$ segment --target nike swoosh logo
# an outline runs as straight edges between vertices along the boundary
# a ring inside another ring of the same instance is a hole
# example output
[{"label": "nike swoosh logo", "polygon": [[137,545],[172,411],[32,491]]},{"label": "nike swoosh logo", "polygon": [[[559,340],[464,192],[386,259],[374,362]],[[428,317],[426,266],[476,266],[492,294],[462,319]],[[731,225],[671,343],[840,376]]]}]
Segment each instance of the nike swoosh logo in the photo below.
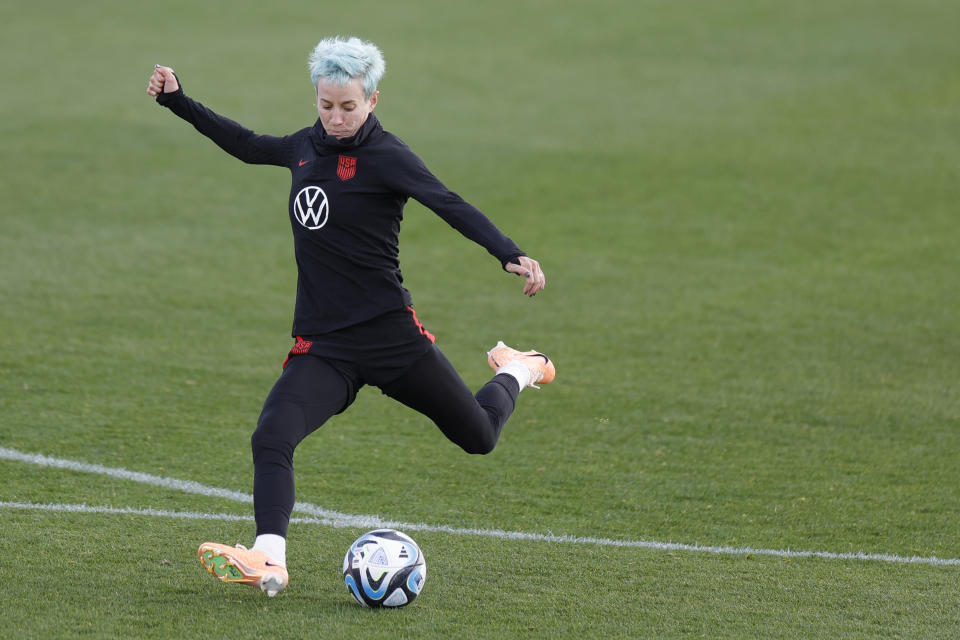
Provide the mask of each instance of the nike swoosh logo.
[{"label": "nike swoosh logo", "polygon": [[302,159],[299,160],[299,165],[297,166],[301,167],[310,162]]},{"label": "nike swoosh logo", "polygon": [[281,567],[283,566],[278,564],[277,564],[267,561],[265,563],[266,566]]}]

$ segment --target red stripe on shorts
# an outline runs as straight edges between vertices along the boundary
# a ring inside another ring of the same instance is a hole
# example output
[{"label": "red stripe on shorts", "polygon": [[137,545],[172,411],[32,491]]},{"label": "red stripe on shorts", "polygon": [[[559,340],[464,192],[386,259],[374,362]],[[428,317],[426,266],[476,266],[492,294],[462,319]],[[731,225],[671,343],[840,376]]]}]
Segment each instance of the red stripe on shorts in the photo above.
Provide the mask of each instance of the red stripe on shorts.
[{"label": "red stripe on shorts", "polygon": [[414,321],[420,332],[423,335],[429,339],[432,344],[436,342],[435,336],[425,329],[417,317],[416,313],[412,307],[408,306],[407,308],[410,312]]}]

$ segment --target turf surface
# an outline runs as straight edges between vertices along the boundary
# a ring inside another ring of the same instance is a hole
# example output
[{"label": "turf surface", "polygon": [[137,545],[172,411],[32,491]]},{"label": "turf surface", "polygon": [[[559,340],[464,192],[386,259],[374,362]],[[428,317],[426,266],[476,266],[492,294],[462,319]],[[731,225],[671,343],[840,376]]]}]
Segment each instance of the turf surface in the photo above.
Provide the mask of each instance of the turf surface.
[{"label": "turf surface", "polygon": [[[960,50],[954,42],[960,7],[947,2],[664,2],[496,2],[476,4],[363,2],[322,8],[314,3],[38,3],[0,6],[0,160],[0,447],[250,491],[249,434],[288,347],[296,275],[286,215],[287,174],[233,161],[143,94],[153,63],[174,66],[189,94],[257,131],[282,135],[316,118],[304,58],[320,36],[355,33],[378,42],[388,59],[377,115],[449,185],[479,207],[544,266],[549,285],[533,301],[486,255],[416,203],[409,204],[401,237],[402,267],[420,317],[473,388],[489,376],[482,353],[499,339],[544,350],[558,363],[557,382],[525,393],[494,454],[471,459],[445,440],[430,423],[371,390],[297,449],[299,498],[341,512],[457,527],[739,547],[960,558],[960,324],[957,203],[960,199]],[[337,575],[343,551],[362,530],[302,524],[291,527],[291,587],[275,599],[219,584],[203,573],[193,554],[203,540],[251,543],[251,523],[2,509],[0,622],[33,637],[184,637],[212,629],[233,635],[435,637],[957,637],[960,633],[960,567],[674,552],[418,532],[430,568],[422,599],[404,611],[375,613],[355,607]],[[249,515],[247,505],[83,473],[0,459],[0,501],[127,507]]]}]

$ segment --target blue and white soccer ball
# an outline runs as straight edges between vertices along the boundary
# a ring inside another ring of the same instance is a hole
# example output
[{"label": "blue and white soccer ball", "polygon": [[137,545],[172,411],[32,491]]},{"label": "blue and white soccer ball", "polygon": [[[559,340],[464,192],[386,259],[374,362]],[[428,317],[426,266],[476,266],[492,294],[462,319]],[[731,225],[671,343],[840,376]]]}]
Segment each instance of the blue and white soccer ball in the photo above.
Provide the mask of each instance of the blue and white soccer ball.
[{"label": "blue and white soccer ball", "polygon": [[421,591],[426,577],[426,564],[419,546],[408,536],[393,529],[378,529],[360,536],[349,548],[343,561],[343,577],[348,590],[361,605],[369,607],[401,607],[413,601]]}]

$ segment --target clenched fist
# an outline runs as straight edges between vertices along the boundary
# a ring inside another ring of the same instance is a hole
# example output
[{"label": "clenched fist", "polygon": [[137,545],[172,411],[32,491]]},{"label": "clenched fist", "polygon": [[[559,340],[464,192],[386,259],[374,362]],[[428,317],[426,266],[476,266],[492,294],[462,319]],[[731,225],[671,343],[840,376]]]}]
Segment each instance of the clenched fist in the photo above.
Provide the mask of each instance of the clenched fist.
[{"label": "clenched fist", "polygon": [[176,92],[179,88],[179,83],[172,68],[156,65],[155,68],[149,80],[148,86],[146,91],[150,96],[155,97],[162,93],[171,93]]}]

